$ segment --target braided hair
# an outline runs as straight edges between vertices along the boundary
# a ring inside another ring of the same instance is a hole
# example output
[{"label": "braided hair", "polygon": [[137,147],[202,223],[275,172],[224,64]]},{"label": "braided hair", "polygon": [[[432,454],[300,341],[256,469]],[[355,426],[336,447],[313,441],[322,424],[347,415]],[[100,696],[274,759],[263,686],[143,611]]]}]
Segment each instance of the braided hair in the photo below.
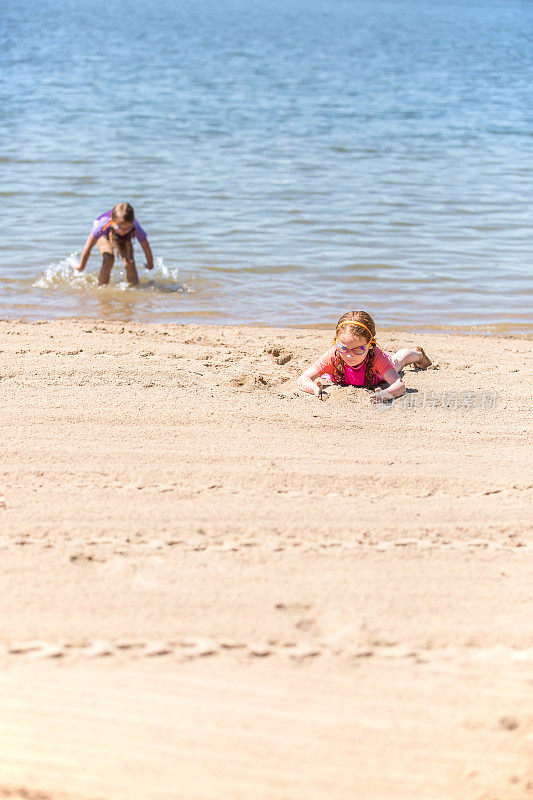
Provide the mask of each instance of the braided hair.
[{"label": "braided hair", "polygon": [[[373,319],[367,312],[361,311],[350,311],[343,315],[339,320],[336,327],[335,336],[335,342],[338,338],[339,334],[347,329],[353,336],[357,336],[363,338],[369,343],[369,347],[366,359],[366,364],[364,380],[364,387],[372,390],[373,386],[374,371],[373,368],[374,363],[375,335],[375,324]],[[342,385],[346,385],[345,373],[345,363],[336,348],[332,354],[332,377],[334,382]]]}]

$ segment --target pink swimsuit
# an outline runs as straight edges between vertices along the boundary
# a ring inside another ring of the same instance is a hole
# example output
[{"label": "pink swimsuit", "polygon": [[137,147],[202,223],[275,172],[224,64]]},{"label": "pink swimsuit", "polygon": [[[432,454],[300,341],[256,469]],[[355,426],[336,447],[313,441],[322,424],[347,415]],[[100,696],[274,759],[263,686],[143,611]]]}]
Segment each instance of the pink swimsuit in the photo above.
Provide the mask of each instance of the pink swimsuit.
[{"label": "pink swimsuit", "polygon": [[[374,386],[378,385],[384,378],[385,373],[391,369],[397,369],[391,358],[379,347],[375,345],[374,352],[373,372],[374,370],[373,382]],[[319,376],[327,374],[334,383],[335,381],[333,363],[335,357],[336,349],[334,344],[330,349],[325,352],[313,365]],[[364,378],[368,357],[368,353],[363,362],[354,368],[345,363],[344,368],[345,379],[347,384],[359,387],[364,386]]]}]

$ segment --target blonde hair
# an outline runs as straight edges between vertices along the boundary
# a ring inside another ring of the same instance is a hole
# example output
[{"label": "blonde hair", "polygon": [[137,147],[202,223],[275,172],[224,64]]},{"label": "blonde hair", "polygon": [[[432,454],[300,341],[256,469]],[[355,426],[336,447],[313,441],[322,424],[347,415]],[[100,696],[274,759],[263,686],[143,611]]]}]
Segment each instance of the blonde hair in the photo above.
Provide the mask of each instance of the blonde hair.
[{"label": "blonde hair", "polygon": [[[123,236],[119,236],[111,225],[109,231],[109,240],[111,244],[118,252],[123,257],[129,257],[131,249],[130,245],[134,227],[132,227],[129,233]],[[133,207],[128,203],[117,203],[112,210],[111,217],[112,221],[120,225],[125,223],[133,225],[135,221],[135,215]]]},{"label": "blonde hair", "polygon": [[[374,371],[373,371],[375,340],[376,333],[374,319],[366,312],[357,310],[345,313],[339,320],[336,326],[334,342],[337,341],[339,335],[347,329],[353,336],[357,336],[365,339],[369,345],[364,380],[364,388],[373,388]],[[339,352],[336,349],[332,358],[332,375],[334,382],[342,385],[346,385],[345,373],[345,364]]]}]

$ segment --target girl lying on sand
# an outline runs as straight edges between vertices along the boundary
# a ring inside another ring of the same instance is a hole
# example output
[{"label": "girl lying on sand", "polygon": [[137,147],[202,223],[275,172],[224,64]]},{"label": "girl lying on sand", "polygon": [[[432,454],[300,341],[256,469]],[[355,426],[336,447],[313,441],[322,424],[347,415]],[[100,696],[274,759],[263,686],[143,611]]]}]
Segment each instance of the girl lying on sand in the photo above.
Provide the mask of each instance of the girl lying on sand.
[{"label": "girl lying on sand", "polygon": [[84,270],[91,251],[96,242],[103,258],[102,265],[99,275],[99,286],[109,283],[114,260],[114,250],[122,257],[126,273],[128,283],[133,286],[138,285],[139,281],[134,259],[132,241],[132,236],[136,237],[144,251],[147,260],[146,269],[153,269],[153,255],[146,234],[136,219],[132,206],[127,203],[119,203],[111,210],[103,214],[94,221],[92,229],[82,251],[80,262],[75,268],[80,272]]},{"label": "girl lying on sand", "polygon": [[[375,323],[371,316],[363,311],[349,311],[339,319],[336,327],[334,343],[320,358],[301,375],[298,381],[299,388],[322,399],[322,383],[316,380],[325,374],[334,384],[347,385],[375,389],[370,402],[390,401],[406,392],[406,388],[404,382],[398,373],[408,364],[413,364],[422,369],[429,367],[432,363],[421,347],[400,349],[392,357],[385,353],[376,343]],[[386,390],[377,388],[382,381],[389,385]]]}]

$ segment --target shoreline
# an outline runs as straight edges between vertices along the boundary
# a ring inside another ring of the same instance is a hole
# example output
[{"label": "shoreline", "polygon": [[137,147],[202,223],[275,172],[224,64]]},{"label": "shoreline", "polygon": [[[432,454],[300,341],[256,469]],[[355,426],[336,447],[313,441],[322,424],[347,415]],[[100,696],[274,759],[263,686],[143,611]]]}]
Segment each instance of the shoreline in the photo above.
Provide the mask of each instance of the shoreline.
[{"label": "shoreline", "polygon": [[[159,326],[185,326],[231,328],[253,328],[273,330],[290,330],[316,331],[333,330],[335,326],[335,321],[328,323],[281,325],[264,322],[245,322],[239,323],[208,321],[164,321],[160,320],[148,321],[98,317],[43,317],[38,318],[28,317],[0,317],[0,323],[15,324],[20,322],[25,324],[62,323],[95,323],[120,325]],[[421,335],[441,335],[513,338],[529,340],[533,340],[533,325],[529,325],[530,330],[514,330],[513,323],[499,323],[492,326],[484,325],[432,325],[428,324],[416,325],[379,325],[378,332],[390,333],[405,333],[412,336]]]},{"label": "shoreline", "polygon": [[0,321],[1,436],[0,545],[4,579],[0,607],[0,710],[5,736],[0,741],[0,792],[15,799],[40,793],[50,800],[176,800],[231,800],[242,795],[264,800],[345,800],[363,793],[366,800],[477,800],[491,796],[525,800],[533,783],[533,719],[527,708],[533,659],[531,576],[533,561],[530,378],[533,347],[529,338],[426,333],[406,339],[405,331],[382,329],[377,341],[388,351],[409,343],[422,345],[434,363],[427,371],[405,368],[406,397],[418,402],[380,410],[370,405],[368,391],[339,386],[325,403],[296,390],[296,379],[330,341],[331,330],[69,320]]}]

